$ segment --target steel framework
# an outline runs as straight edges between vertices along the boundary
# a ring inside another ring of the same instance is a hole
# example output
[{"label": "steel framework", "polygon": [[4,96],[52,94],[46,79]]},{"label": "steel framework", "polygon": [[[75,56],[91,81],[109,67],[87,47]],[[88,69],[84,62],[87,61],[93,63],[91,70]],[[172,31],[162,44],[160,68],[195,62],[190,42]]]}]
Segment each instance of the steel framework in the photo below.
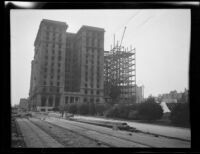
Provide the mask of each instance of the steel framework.
[{"label": "steel framework", "polygon": [[126,48],[122,46],[117,43],[112,49],[112,46],[110,51],[105,51],[104,56],[104,91],[105,97],[108,97],[110,92],[111,86],[119,87],[120,91],[120,99],[124,99],[125,100],[133,98],[134,95],[136,99],[136,55],[135,48],[130,47],[130,49]]}]

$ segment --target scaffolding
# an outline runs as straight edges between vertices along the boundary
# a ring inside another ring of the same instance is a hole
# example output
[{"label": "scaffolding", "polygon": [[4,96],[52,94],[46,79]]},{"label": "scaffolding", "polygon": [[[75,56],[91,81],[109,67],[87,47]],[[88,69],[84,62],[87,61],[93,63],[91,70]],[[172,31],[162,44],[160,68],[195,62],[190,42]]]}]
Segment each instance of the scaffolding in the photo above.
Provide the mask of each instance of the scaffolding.
[{"label": "scaffolding", "polygon": [[136,99],[136,55],[135,48],[130,47],[130,49],[123,47],[125,46],[118,45],[118,41],[117,44],[114,43],[113,47],[112,49],[112,46],[110,51],[105,51],[104,56],[104,90],[105,98],[109,98],[110,90],[112,86],[117,87],[119,88],[120,92],[120,99],[123,100],[127,100],[131,99],[135,96]]}]

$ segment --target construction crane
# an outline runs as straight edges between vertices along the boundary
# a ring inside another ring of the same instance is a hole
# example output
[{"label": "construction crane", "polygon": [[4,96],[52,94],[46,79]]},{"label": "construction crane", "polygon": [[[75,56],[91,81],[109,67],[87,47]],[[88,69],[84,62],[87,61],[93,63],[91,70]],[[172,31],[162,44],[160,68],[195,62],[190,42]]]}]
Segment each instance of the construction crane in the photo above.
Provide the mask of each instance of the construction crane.
[{"label": "construction crane", "polygon": [[121,47],[124,36],[126,29],[126,25],[124,29],[124,30],[121,41],[119,48],[120,50],[121,48]]}]

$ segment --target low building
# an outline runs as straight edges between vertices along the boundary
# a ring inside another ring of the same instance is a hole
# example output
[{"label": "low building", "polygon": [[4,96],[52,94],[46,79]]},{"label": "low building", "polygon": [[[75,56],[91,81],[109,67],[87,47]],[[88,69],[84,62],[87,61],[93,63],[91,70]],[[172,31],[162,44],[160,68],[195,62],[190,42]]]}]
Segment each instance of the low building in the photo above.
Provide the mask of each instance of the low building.
[{"label": "low building", "polygon": [[28,99],[22,98],[21,97],[19,105],[19,109],[22,111],[28,111]]},{"label": "low building", "polygon": [[144,86],[137,86],[136,89],[136,103],[141,103],[144,99]]},{"label": "low building", "polygon": [[172,91],[169,92],[171,93],[167,93],[165,94],[159,95],[157,99],[161,102],[170,103],[178,103],[178,99],[179,100],[184,96],[188,98],[188,90],[185,89],[185,92],[178,93],[176,90]]}]

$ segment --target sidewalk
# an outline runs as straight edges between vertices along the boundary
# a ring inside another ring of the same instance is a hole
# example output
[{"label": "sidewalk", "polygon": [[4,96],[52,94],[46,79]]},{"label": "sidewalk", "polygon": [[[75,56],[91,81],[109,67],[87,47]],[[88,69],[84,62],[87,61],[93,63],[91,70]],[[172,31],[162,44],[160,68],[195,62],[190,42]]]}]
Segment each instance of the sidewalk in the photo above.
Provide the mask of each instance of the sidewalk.
[{"label": "sidewalk", "polygon": [[152,124],[141,123],[137,122],[132,122],[124,120],[118,120],[102,118],[87,116],[85,116],[75,115],[74,118],[81,118],[91,120],[109,121],[118,122],[126,122],[129,126],[134,127],[139,130],[146,132],[149,132],[155,134],[171,137],[173,137],[185,140],[191,140],[191,132],[189,128],[184,128],[169,126],[164,126]]}]

